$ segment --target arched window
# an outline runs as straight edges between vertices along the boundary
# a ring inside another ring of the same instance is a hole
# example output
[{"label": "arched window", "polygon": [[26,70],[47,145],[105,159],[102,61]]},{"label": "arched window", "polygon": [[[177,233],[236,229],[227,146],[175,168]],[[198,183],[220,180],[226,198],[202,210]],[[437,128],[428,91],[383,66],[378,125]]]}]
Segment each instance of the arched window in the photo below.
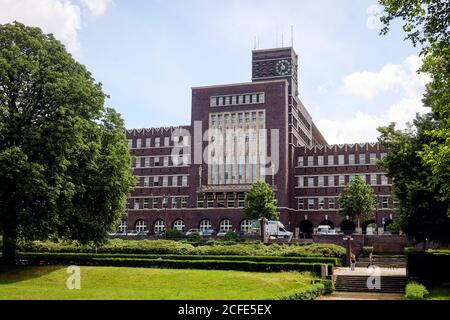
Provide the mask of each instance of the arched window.
[{"label": "arched window", "polygon": [[232,227],[231,223],[229,219],[225,219],[220,222],[220,230],[223,231],[229,231],[233,228]]},{"label": "arched window", "polygon": [[355,229],[356,227],[354,222],[349,220],[344,220],[341,224],[341,232],[345,233],[346,234],[351,234],[355,232]]},{"label": "arched window", "polygon": [[313,225],[311,221],[307,220],[303,220],[300,224],[300,231],[302,234],[309,235],[313,233]]},{"label": "arched window", "polygon": [[185,224],[183,220],[182,219],[178,219],[174,221],[173,226],[174,229],[180,231],[184,231],[185,227]]},{"label": "arched window", "polygon": [[147,227],[145,221],[141,219],[142,220],[137,220],[135,228],[137,232],[147,231]]},{"label": "arched window", "polygon": [[248,219],[244,219],[241,223],[241,224],[240,228],[242,232],[247,233],[251,233],[252,231],[252,221]]},{"label": "arched window", "polygon": [[118,232],[123,233],[125,233],[127,230],[127,222],[126,220],[122,220],[120,226],[118,228]]},{"label": "arched window", "polygon": [[199,228],[202,231],[207,229],[211,229],[212,228],[211,223],[209,219],[204,219],[200,221]]},{"label": "arched window", "polygon": [[165,231],[165,224],[163,220],[161,219],[159,219],[155,221],[154,226],[154,232],[156,233],[160,233],[164,231]]}]

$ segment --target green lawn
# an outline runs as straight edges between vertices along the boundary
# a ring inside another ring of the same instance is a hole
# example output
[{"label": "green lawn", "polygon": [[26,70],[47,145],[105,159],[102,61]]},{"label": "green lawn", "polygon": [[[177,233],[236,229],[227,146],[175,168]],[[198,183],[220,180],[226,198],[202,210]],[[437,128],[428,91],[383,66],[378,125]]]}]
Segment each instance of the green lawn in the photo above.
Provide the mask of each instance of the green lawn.
[{"label": "green lawn", "polygon": [[66,281],[69,275],[66,271],[66,267],[58,266],[37,266],[35,267],[16,267],[12,269],[0,269],[0,299],[125,299],[204,299],[208,300],[221,299],[273,299],[290,291],[308,287],[313,279],[309,274],[301,274],[293,272],[273,273],[258,273],[233,271],[161,269],[114,267],[81,267],[81,290],[70,290],[66,288]]},{"label": "green lawn", "polygon": [[447,284],[437,288],[433,288],[429,290],[430,294],[426,297],[428,301],[429,300],[450,300],[450,284]]}]

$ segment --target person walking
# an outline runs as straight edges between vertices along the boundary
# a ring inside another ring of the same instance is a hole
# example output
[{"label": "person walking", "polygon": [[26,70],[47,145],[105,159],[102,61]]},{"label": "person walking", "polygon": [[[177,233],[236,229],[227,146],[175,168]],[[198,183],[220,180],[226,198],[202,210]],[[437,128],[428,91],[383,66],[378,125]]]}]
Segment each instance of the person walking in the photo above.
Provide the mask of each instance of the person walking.
[{"label": "person walking", "polygon": [[351,270],[354,271],[355,271],[356,261],[356,256],[353,254],[351,254]]}]

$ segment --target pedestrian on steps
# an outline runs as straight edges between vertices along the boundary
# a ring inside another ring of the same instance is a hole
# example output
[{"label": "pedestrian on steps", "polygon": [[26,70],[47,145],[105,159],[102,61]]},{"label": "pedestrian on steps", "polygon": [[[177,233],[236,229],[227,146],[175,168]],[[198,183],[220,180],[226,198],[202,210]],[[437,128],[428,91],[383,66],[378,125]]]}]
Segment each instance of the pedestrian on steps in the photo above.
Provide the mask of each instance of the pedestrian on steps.
[{"label": "pedestrian on steps", "polygon": [[368,268],[372,266],[373,266],[373,261],[374,261],[372,252],[370,252],[369,257],[369,263],[367,267]]},{"label": "pedestrian on steps", "polygon": [[356,256],[353,254],[351,254],[351,270],[354,271],[355,271],[356,260]]}]

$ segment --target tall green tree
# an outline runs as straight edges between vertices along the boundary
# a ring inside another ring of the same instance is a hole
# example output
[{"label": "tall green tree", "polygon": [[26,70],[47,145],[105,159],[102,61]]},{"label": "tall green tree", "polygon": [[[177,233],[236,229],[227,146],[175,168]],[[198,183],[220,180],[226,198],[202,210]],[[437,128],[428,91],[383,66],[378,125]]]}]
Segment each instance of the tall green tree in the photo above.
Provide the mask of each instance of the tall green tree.
[{"label": "tall green tree", "polygon": [[366,221],[373,219],[377,204],[374,192],[371,186],[366,183],[360,176],[355,176],[355,178],[345,186],[344,190],[339,197],[339,214],[343,216],[348,216],[352,219],[357,219],[358,224],[358,228],[360,228],[360,220]]},{"label": "tall green tree", "polygon": [[[391,22],[399,19],[403,20],[403,29],[406,34],[406,39],[411,41],[414,46],[422,46],[421,55],[423,59],[423,65],[419,72],[427,72],[431,77],[431,82],[427,84],[423,102],[425,106],[430,108],[431,117],[428,121],[434,121],[435,125],[423,133],[431,138],[426,143],[418,147],[417,151],[421,158],[431,169],[431,176],[428,180],[434,184],[437,189],[437,194],[443,201],[450,202],[450,2],[446,0],[379,0],[380,4],[384,6],[384,13],[380,19],[384,24],[381,34],[386,34],[389,30]],[[450,209],[447,214],[450,216]]]},{"label": "tall green tree", "polygon": [[0,225],[3,235],[2,259],[4,263],[14,263],[16,246],[18,239],[39,240],[58,238],[78,240],[84,243],[101,243],[106,239],[108,231],[117,225],[126,207],[127,197],[136,182],[131,169],[132,158],[128,151],[123,120],[115,111],[104,107],[105,95],[102,91],[101,83],[97,83],[87,69],[76,61],[52,35],[43,34],[39,28],[33,28],[16,22],[12,24],[0,25]]},{"label": "tall green tree", "polygon": [[247,217],[251,219],[260,219],[261,231],[261,237],[264,242],[265,226],[265,219],[270,220],[279,220],[279,212],[278,212],[275,194],[271,186],[264,181],[259,180],[254,183],[249,191],[246,195],[246,204],[243,210]]},{"label": "tall green tree", "polygon": [[394,124],[384,128],[380,128],[381,135],[379,141],[390,150],[387,156],[381,161],[387,176],[391,177],[394,181],[393,192],[399,200],[400,205],[397,209],[397,217],[394,222],[395,226],[402,230],[412,239],[418,242],[428,239],[445,243],[449,242],[450,219],[447,215],[448,203],[439,197],[440,186],[434,182],[432,168],[421,157],[418,150],[424,145],[429,144],[432,139],[427,133],[438,125],[431,114],[416,117],[413,125],[408,130],[402,131],[396,129]]}]

